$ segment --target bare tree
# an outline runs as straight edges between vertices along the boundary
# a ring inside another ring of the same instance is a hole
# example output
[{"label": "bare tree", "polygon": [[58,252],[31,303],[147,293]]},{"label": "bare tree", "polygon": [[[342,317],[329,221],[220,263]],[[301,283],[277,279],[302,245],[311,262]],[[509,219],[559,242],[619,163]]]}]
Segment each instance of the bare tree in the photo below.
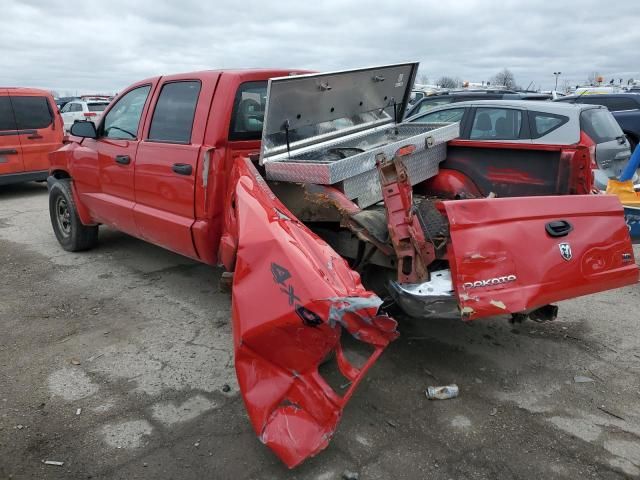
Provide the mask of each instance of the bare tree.
[{"label": "bare tree", "polygon": [[450,88],[448,89],[456,88],[460,85],[460,81],[459,80],[452,77],[447,76],[443,76],[437,81],[437,85],[438,85],[443,88]]},{"label": "bare tree", "polygon": [[516,87],[515,77],[509,69],[505,68],[496,74],[492,79],[491,83],[495,85],[500,85],[505,87],[509,89],[512,89]]},{"label": "bare tree", "polygon": [[418,84],[420,84],[424,85],[429,84],[429,79],[427,75],[428,74],[422,73],[420,74],[419,75],[417,81]]}]

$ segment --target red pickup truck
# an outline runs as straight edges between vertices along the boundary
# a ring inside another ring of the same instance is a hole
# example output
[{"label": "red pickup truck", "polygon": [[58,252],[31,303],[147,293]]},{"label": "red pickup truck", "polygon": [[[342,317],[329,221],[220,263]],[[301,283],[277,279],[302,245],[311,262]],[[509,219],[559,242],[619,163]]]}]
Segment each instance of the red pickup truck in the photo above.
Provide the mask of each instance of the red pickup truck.
[{"label": "red pickup truck", "polygon": [[[105,112],[97,128],[90,121],[73,124],[71,142],[51,155],[50,212],[54,232],[64,249],[74,251],[91,248],[97,242],[99,225],[105,224],[210,265],[221,264],[233,274],[232,303],[236,371],[242,395],[256,433],[291,468],[327,446],[346,403],[369,368],[397,334],[395,321],[383,312],[381,297],[364,286],[390,296],[409,314],[422,317],[454,312],[465,321],[503,314],[540,319],[556,318],[552,302],[638,282],[638,272],[622,209],[616,197],[591,195],[521,196],[512,170],[499,199],[489,191],[492,156],[484,148],[477,154],[484,167],[460,171],[456,181],[437,182],[438,163],[445,159],[446,139],[453,138],[458,124],[415,127],[401,123],[418,65],[414,63],[345,72],[309,75],[287,70],[207,71],[146,79],[123,90]],[[588,192],[591,179],[589,151],[547,146],[557,174],[557,193]],[[348,361],[339,338],[343,329],[371,347],[371,356],[360,366]],[[350,384],[345,394],[334,391],[318,369],[330,357]],[[473,161],[473,148],[464,151],[466,161]],[[537,194],[523,183],[525,195]]]}]

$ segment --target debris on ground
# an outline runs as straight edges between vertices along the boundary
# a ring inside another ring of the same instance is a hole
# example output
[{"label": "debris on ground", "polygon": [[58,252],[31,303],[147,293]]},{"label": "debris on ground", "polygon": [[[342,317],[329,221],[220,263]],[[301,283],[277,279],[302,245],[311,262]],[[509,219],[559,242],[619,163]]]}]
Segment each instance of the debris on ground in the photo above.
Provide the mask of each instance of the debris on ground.
[{"label": "debris on ground", "polygon": [[229,385],[228,384],[224,384],[222,387],[222,391],[226,393],[230,391],[231,389]]},{"label": "debris on ground", "polygon": [[498,409],[494,407],[494,409],[493,407],[489,414],[491,416],[496,416],[498,412]]},{"label": "debris on ground", "polygon": [[451,399],[457,397],[459,394],[459,387],[455,384],[445,386],[429,386],[425,392],[428,399],[433,400],[438,400]]},{"label": "debris on ground", "polygon": [[231,293],[233,281],[233,272],[229,272],[225,271],[222,274],[219,280],[219,291],[222,293]]},{"label": "debris on ground", "polygon": [[342,478],[345,480],[357,480],[359,479],[359,475],[357,472],[353,472],[346,470],[345,470],[342,475]]},{"label": "debris on ground", "polygon": [[600,405],[602,406],[598,406],[597,408],[607,414],[613,417],[623,421],[626,421],[626,419],[620,415],[617,414],[606,408],[605,405]]},{"label": "debris on ground", "polygon": [[80,415],[82,411],[82,408],[78,408],[76,411],[76,415]]},{"label": "debris on ground", "polygon": [[595,381],[591,378],[586,376],[574,376],[574,382],[577,383],[590,383]]},{"label": "debris on ground", "polygon": [[76,358],[72,358],[70,361],[70,362],[72,365],[76,365],[76,366],[81,364],[80,360],[79,360]]},{"label": "debris on ground", "polygon": [[62,466],[64,465],[64,462],[60,461],[46,460],[43,462],[45,465]]}]

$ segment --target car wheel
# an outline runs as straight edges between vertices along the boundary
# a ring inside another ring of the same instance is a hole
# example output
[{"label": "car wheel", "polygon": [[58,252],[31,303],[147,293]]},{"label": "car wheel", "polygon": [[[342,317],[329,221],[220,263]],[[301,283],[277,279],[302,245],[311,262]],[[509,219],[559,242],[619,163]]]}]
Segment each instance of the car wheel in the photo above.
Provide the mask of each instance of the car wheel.
[{"label": "car wheel", "polygon": [[628,134],[625,134],[630,145],[631,152],[633,152],[638,144],[638,140],[634,135],[630,134],[626,133]]},{"label": "car wheel", "polygon": [[64,250],[72,252],[90,249],[96,245],[98,238],[98,226],[86,226],[82,224],[77,213],[77,208],[71,190],[71,179],[60,179],[52,184],[49,193],[49,203],[50,217],[53,229],[57,239]]}]

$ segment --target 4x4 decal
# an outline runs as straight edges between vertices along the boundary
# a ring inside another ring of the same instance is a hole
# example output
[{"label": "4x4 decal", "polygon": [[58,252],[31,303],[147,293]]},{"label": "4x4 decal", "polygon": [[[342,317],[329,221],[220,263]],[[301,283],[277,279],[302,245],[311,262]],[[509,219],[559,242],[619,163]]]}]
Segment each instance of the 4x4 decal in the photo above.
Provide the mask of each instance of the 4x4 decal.
[{"label": "4x4 decal", "polygon": [[290,283],[286,283],[292,277],[289,271],[284,267],[283,267],[273,262],[271,264],[271,272],[275,283],[279,285],[281,292],[287,295],[289,305],[294,307],[295,312],[305,325],[314,327],[320,325],[324,320],[314,312],[299,304],[300,298],[295,293],[294,286]]}]

